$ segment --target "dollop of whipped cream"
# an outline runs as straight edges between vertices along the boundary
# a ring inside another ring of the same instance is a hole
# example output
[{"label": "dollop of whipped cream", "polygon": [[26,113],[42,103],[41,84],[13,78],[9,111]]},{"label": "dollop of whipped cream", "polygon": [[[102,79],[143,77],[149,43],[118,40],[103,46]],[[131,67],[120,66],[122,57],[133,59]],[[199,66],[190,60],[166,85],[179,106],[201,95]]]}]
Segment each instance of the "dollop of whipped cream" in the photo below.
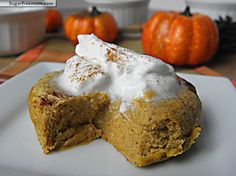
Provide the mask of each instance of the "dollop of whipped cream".
[{"label": "dollop of whipped cream", "polygon": [[104,42],[96,37],[96,36],[92,34],[90,35],[79,35],[78,38],[79,43],[76,47],[76,55],[69,59],[66,63],[65,68],[63,73],[54,79],[58,86],[67,94],[77,96],[85,93],[89,93],[97,91],[102,91],[106,92],[112,101],[119,99],[121,99],[120,112],[125,112],[128,107],[132,107],[131,103],[133,99],[142,98],[146,97],[146,101],[152,102],[176,97],[177,94],[181,87],[177,80],[173,67],[153,57],[137,53],[128,49],[123,48],[116,45]]}]

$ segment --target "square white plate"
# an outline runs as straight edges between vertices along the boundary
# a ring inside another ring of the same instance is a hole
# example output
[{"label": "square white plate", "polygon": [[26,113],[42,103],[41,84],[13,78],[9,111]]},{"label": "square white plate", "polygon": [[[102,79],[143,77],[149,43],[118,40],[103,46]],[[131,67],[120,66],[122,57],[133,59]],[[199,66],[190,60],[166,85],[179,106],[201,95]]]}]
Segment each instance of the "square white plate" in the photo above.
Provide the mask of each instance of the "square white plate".
[{"label": "square white plate", "polygon": [[203,104],[202,121],[203,131],[198,141],[191,149],[181,156],[143,168],[139,168],[135,167],[125,160],[126,159],[109,144],[99,139],[94,141],[90,144],[77,147],[61,152],[55,152],[48,155],[44,155],[39,144],[31,121],[29,117],[27,106],[27,98],[29,90],[41,76],[48,72],[64,68],[64,64],[54,63],[40,63],[9,80],[0,86],[0,175],[3,176],[23,176],[33,175],[37,176],[44,175],[60,175],[64,176],[75,175],[88,176],[92,175],[101,176],[111,175],[116,176],[124,176],[128,175],[143,176],[167,176],[171,175],[180,176],[188,175],[195,176],[209,175],[218,176],[235,176],[236,174],[236,112],[236,92],[229,80],[224,78],[183,74],[180,75],[193,83],[196,87]]}]

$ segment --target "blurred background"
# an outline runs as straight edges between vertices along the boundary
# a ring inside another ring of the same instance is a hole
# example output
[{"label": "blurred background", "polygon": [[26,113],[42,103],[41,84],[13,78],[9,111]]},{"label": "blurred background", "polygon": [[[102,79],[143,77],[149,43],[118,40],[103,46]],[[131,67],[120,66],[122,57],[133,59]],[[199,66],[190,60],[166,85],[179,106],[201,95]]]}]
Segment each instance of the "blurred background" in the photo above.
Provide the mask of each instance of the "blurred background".
[{"label": "blurred background", "polygon": [[[152,10],[163,9],[181,10],[183,10],[185,7],[185,2],[184,0],[150,0],[150,2],[148,6],[148,8]],[[80,8],[81,9],[85,8],[89,6],[89,2],[88,4],[85,0],[57,0],[57,7],[63,11],[73,10]],[[172,2],[174,1],[174,3]]]},{"label": "blurred background", "polygon": [[[234,81],[236,78],[236,12],[236,0],[156,0],[56,0],[44,0],[44,2],[57,2],[57,7],[47,6],[36,6],[0,7],[0,83],[3,82],[27,68],[42,61],[59,62],[64,62],[70,57],[74,55],[74,48],[77,43],[77,35],[94,33],[101,39],[107,42],[111,42],[138,52],[147,54],[153,56],[173,65],[177,71],[191,73],[203,74],[217,76],[226,76]],[[37,0],[25,0],[25,2],[37,2]],[[5,2],[9,2],[5,0],[0,3]]]}]

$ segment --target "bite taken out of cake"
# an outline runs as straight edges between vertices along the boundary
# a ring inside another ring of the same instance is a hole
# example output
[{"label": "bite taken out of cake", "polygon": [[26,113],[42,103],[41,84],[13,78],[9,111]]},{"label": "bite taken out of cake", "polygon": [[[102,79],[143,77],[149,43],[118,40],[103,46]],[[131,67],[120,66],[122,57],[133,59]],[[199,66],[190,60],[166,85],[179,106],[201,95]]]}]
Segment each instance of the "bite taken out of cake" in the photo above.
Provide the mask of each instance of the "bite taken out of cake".
[{"label": "bite taken out of cake", "polygon": [[173,67],[165,63],[158,59],[123,48],[116,45],[107,43],[100,40],[94,35],[78,35],[79,44],[76,47],[76,55],[69,59],[66,63],[64,70],[49,73],[42,77],[32,88],[29,94],[28,103],[30,116],[35,128],[36,133],[43,150],[46,154],[54,150],[59,150],[80,144],[87,143],[97,138],[101,138],[113,145],[118,151],[122,153],[127,160],[137,166],[144,166],[179,155],[189,149],[201,132],[200,122],[201,106],[201,102],[198,97],[194,86],[185,80],[177,76],[174,71]]}]

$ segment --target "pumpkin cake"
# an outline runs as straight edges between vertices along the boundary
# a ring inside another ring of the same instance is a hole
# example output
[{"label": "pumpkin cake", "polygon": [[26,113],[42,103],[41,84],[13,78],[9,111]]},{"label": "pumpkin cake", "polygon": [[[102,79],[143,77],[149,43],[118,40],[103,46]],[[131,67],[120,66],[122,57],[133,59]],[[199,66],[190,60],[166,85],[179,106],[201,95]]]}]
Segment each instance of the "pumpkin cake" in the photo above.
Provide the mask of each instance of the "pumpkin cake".
[{"label": "pumpkin cake", "polygon": [[38,139],[45,153],[89,142],[100,137],[110,143],[132,163],[137,166],[144,166],[179,155],[189,149],[199,135],[201,130],[199,121],[201,110],[201,103],[196,93],[194,86],[182,79],[176,76],[172,67],[155,58],[137,53],[100,40],[93,35],[78,35],[79,43],[76,48],[77,55],[68,60],[64,70],[49,73],[44,76],[34,85],[29,94],[28,101],[30,116],[35,128]]}]

